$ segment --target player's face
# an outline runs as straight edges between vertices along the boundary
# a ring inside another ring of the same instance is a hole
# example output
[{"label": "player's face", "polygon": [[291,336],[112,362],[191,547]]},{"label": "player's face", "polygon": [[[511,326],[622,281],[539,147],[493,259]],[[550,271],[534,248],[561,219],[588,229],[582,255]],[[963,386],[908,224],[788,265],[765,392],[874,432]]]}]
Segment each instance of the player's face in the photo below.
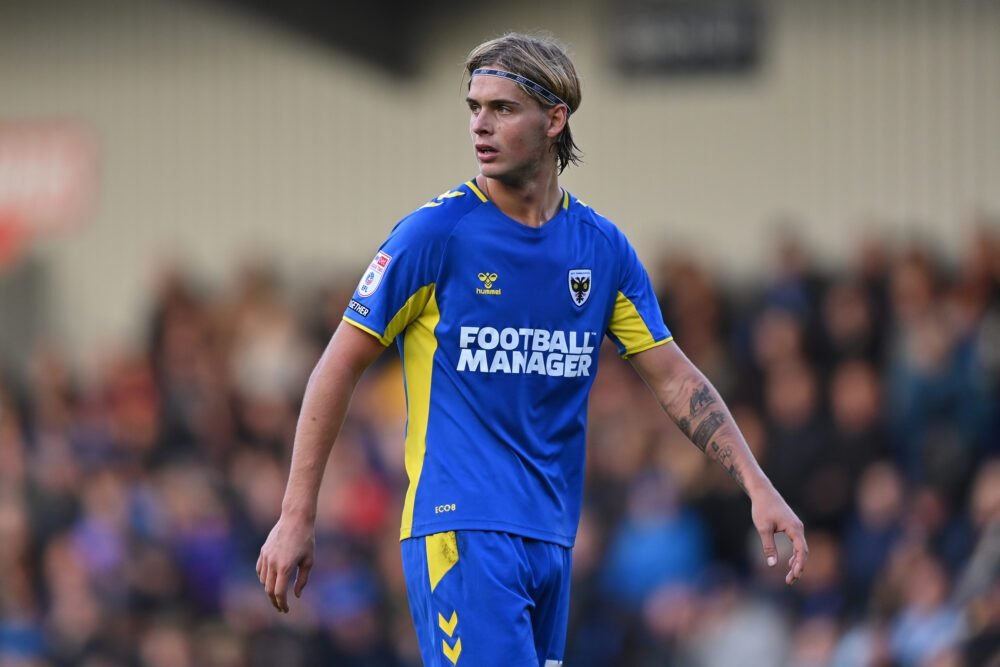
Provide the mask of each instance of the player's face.
[{"label": "player's face", "polygon": [[470,111],[470,130],[480,171],[484,176],[513,184],[523,183],[534,177],[541,168],[555,164],[550,147],[566,122],[563,108],[545,109],[512,81],[498,77],[480,75],[472,78],[467,101]]}]

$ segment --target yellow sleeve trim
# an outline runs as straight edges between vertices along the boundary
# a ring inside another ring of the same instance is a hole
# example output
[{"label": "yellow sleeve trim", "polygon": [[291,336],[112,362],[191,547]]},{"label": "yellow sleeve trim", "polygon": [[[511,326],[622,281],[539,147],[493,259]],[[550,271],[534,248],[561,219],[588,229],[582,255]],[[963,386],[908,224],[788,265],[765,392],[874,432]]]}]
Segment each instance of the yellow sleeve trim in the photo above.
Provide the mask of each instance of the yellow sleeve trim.
[{"label": "yellow sleeve trim", "polygon": [[477,196],[480,200],[480,201],[486,203],[487,199],[484,195],[478,188],[472,180],[465,183]]},{"label": "yellow sleeve trim", "polygon": [[342,316],[342,320],[355,327],[375,337],[382,345],[387,346],[392,342],[388,340],[384,337],[372,329],[361,324],[346,316]]},{"label": "yellow sleeve trim", "polygon": [[614,335],[621,343],[625,350],[622,356],[627,359],[631,355],[668,341],[657,341],[632,302],[623,293],[619,291],[617,295],[609,328],[610,333]]}]

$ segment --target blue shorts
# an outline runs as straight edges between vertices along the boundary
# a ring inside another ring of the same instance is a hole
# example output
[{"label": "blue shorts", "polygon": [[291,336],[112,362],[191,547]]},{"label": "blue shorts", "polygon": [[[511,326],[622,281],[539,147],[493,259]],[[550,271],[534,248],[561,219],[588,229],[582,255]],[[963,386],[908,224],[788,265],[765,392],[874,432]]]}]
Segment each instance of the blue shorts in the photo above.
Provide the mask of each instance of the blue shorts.
[{"label": "blue shorts", "polygon": [[411,611],[425,667],[554,667],[562,664],[568,618],[571,559],[571,548],[506,533],[464,530],[406,539],[400,545]]}]

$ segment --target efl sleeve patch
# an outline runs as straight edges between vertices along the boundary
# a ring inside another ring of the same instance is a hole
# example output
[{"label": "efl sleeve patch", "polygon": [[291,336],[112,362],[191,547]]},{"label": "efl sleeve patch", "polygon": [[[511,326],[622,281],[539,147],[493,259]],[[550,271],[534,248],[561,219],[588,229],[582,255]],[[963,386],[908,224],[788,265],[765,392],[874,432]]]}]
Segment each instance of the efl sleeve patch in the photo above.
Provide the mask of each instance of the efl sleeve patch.
[{"label": "efl sleeve patch", "polygon": [[363,298],[368,297],[375,293],[381,283],[391,261],[392,257],[383,251],[379,251],[360,280],[357,289],[358,297]]}]

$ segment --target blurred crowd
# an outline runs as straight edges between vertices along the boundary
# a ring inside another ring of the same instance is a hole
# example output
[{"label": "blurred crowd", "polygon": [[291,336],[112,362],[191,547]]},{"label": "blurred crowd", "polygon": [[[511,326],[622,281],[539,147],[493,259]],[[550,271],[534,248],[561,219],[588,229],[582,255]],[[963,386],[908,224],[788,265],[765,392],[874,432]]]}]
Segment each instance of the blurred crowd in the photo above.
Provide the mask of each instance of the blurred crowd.
[{"label": "blurred crowd", "polygon": [[[766,472],[806,524],[811,553],[805,577],[794,588],[783,585],[784,569],[765,567],[747,500],[721,467],[707,460],[666,418],[632,369],[605,345],[590,405],[586,500],[574,557],[574,583],[566,664],[575,667],[767,666],[784,667],[945,667],[1000,664],[1000,235],[983,226],[957,263],[942,262],[929,247],[865,242],[847,265],[821,269],[791,236],[778,241],[770,269],[754,283],[722,285],[718,273],[680,253],[649,267],[668,324],[680,345],[721,391]],[[58,344],[41,344],[24,364],[0,376],[0,667],[412,667],[420,664],[406,601],[398,544],[399,518],[406,484],[402,451],[405,411],[400,364],[393,348],[364,376],[330,461],[320,499],[316,564],[305,592],[286,616],[273,611],[253,571],[260,547],[279,512],[299,403],[310,369],[338,323],[357,276],[340,276],[312,289],[289,289],[272,269],[260,264],[244,267],[226,286],[208,289],[182,270],[163,275],[141,346],[98,353],[95,376],[82,379]]]}]

